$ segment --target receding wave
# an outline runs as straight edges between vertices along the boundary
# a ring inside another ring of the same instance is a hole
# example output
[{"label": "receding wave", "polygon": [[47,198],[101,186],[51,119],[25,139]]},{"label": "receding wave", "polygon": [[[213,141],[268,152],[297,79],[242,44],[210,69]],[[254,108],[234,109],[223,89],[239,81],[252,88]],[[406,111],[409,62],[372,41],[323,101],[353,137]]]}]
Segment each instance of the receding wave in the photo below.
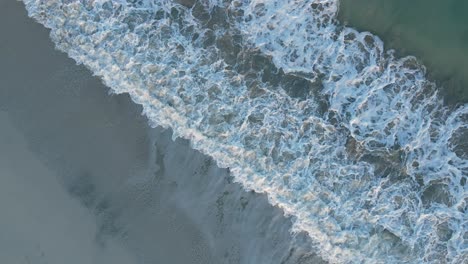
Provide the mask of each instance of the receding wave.
[{"label": "receding wave", "polygon": [[294,231],[307,231],[322,257],[334,263],[461,263],[468,258],[468,229],[466,180],[468,176],[467,150],[463,148],[468,135],[468,106],[445,107],[433,84],[425,78],[425,69],[414,57],[396,58],[391,51],[385,51],[381,40],[368,33],[361,33],[338,24],[334,18],[339,4],[336,0],[235,0],[126,0],[115,1],[95,0],[24,0],[30,16],[51,29],[51,36],[57,47],[79,63],[87,66],[117,93],[129,93],[134,101],[142,105],[151,124],[173,128],[174,136],[189,139],[193,147],[213,157],[221,167],[229,167],[235,179],[248,189],[267,194],[271,203],[278,206],[295,220]]}]

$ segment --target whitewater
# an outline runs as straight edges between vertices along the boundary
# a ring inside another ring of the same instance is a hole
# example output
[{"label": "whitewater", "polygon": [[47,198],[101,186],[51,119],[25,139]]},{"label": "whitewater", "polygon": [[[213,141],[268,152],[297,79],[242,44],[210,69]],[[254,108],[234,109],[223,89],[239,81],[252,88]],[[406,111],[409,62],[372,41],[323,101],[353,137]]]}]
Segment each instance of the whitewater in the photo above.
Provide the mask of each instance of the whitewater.
[{"label": "whitewater", "polygon": [[397,58],[392,50],[386,51],[379,37],[340,25],[335,19],[339,6],[339,0],[115,0],[23,0],[30,16],[51,30],[51,37],[57,48],[88,68],[116,93],[129,93],[134,102],[142,105],[151,125],[173,129],[173,138],[180,137],[190,140],[192,147],[212,157],[220,167],[229,168],[235,180],[248,190],[267,194],[270,203],[279,207],[294,220],[294,232],[306,231],[320,256],[332,263],[464,263],[468,258],[468,230],[467,203],[468,151],[462,147],[468,136],[468,105],[445,106],[434,84],[425,77],[426,69],[413,57]]}]

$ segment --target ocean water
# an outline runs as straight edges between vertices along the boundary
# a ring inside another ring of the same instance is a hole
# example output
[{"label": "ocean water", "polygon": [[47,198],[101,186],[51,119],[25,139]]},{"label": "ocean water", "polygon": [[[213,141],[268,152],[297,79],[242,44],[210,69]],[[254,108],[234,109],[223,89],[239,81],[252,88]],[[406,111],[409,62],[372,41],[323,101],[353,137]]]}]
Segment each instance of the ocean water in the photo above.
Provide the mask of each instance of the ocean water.
[{"label": "ocean water", "polygon": [[446,107],[443,103],[436,86],[426,78],[426,69],[413,57],[397,58],[393,51],[385,51],[382,40],[369,33],[362,33],[339,24],[335,19],[339,4],[336,0],[297,1],[293,0],[250,1],[206,0],[122,0],[116,1],[94,0],[23,0],[30,16],[51,30],[51,37],[57,47],[79,63],[85,65],[116,93],[128,93],[136,103],[141,104],[151,124],[172,128],[175,136],[188,139],[193,147],[212,157],[219,167],[229,168],[235,180],[249,190],[267,194],[270,203],[279,207],[294,220],[293,232],[306,232],[320,256],[332,263],[462,263],[468,258],[468,218],[466,213],[467,201],[468,153],[464,144],[468,131],[468,106]]},{"label": "ocean water", "polygon": [[468,1],[460,0],[414,0],[410,1],[400,0],[341,0],[338,19],[351,26],[378,34],[384,41],[387,47],[394,48],[402,55],[414,55],[428,67],[430,77],[438,82],[439,86],[444,88],[441,91],[446,102],[453,104],[468,101],[468,55]]}]

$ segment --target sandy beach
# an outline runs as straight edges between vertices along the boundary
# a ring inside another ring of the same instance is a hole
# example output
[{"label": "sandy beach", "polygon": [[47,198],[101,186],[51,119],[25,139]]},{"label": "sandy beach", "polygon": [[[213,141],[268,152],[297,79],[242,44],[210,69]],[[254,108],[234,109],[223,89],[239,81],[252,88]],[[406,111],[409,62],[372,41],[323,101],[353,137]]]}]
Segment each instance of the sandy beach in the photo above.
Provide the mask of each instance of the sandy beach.
[{"label": "sandy beach", "polygon": [[172,141],[171,132],[160,128],[150,128],[141,113],[141,108],[132,102],[127,95],[109,95],[106,87],[86,69],[56,50],[48,37],[48,31],[28,17],[22,3],[10,0],[0,2],[0,173],[0,207],[5,217],[0,217],[0,248],[1,263],[204,263],[322,263],[312,252],[312,244],[304,234],[290,235],[291,221],[283,216],[282,211],[268,204],[266,196],[244,191],[238,183],[233,183],[228,170],[218,168],[211,159],[190,148],[189,143],[183,140]]}]

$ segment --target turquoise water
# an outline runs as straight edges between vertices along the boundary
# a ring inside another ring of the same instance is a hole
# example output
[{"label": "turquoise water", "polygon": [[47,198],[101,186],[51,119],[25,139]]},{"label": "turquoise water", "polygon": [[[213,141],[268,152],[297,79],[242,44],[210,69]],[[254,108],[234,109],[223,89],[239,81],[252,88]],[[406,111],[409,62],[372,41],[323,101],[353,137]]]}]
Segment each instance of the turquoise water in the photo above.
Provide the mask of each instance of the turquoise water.
[{"label": "turquoise water", "polygon": [[374,33],[381,37],[388,48],[395,48],[400,55],[413,55],[417,57],[428,67],[430,78],[437,81],[443,87],[442,91],[448,103],[459,102],[468,102],[468,1],[462,0],[414,0],[410,1],[404,0],[341,0],[340,6],[339,19],[349,26]]}]

